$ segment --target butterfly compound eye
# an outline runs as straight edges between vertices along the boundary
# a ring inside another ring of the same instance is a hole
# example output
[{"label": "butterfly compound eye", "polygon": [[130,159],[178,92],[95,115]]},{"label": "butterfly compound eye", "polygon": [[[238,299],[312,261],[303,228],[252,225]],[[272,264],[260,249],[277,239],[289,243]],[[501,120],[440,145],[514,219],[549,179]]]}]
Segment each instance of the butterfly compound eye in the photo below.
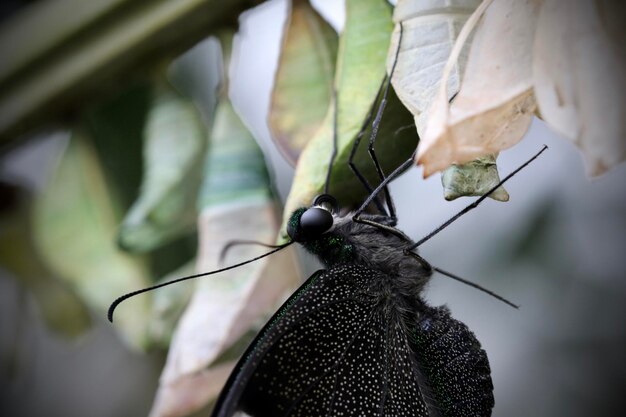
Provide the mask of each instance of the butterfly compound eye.
[{"label": "butterfly compound eye", "polygon": [[300,219],[300,227],[303,235],[307,237],[313,237],[321,235],[332,227],[333,223],[333,218],[330,212],[320,207],[315,206],[308,209],[303,213]]},{"label": "butterfly compound eye", "polygon": [[303,208],[296,210],[293,214],[287,225],[287,234],[295,241],[301,242],[318,237],[329,230],[333,225],[333,213],[338,213],[338,205],[336,199],[329,195],[323,194],[315,198],[311,207],[307,209]]}]

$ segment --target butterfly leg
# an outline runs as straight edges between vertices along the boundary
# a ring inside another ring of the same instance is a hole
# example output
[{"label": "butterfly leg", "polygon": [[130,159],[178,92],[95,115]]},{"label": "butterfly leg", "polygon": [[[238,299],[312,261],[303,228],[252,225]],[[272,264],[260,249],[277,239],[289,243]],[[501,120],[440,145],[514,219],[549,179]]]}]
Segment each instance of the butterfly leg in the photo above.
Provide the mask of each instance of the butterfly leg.
[{"label": "butterfly leg", "polygon": [[[375,147],[375,143],[383,114],[387,103],[387,98],[392,79],[394,74],[398,59],[403,35],[403,26],[400,22],[398,44],[395,52],[394,59],[389,75],[386,79],[385,86],[381,101],[375,118],[372,124],[372,129],[369,142],[368,152],[374,164],[381,183],[385,183],[385,175],[376,155]],[[394,203],[388,188],[386,184],[384,184],[383,189],[385,200],[388,210],[389,216],[392,220],[394,226],[397,222],[397,218]]]},{"label": "butterfly leg", "polygon": [[[375,118],[372,124],[372,130],[369,141],[368,149],[368,153],[376,169],[378,175],[381,182],[385,181],[385,175],[376,155],[375,147],[375,143],[383,113],[387,102],[387,96],[391,83],[391,78],[393,75],[393,68],[395,68],[395,60],[389,77],[387,78],[384,92]],[[388,211],[389,217],[393,220],[394,224],[397,222],[397,218],[394,204],[387,186],[386,184],[383,188],[384,196]],[[397,52],[396,54],[396,61],[397,59]]]},{"label": "butterfly leg", "polygon": [[[368,153],[373,162],[380,180],[384,182],[385,176],[375,153],[375,142],[383,113],[386,105],[388,92],[391,84],[391,78],[393,75],[397,61],[401,43],[403,27],[400,24],[400,35],[390,75],[383,78],[375,100],[375,104],[379,99],[382,92],[382,99],[378,108],[376,116],[372,125],[372,131],[370,137],[368,149]],[[367,180],[360,172],[354,163],[354,158],[361,140],[372,118],[374,106],[372,107],[363,124],[354,142],[348,161],[350,168],[366,189],[371,196],[373,193],[372,187]],[[381,213],[390,218],[393,225],[397,223],[397,217],[395,211],[395,207],[387,186],[384,186],[385,200],[387,207],[386,211],[378,197],[378,192],[370,201],[374,202]],[[337,107],[335,104],[335,135],[336,133]]]},{"label": "butterfly leg", "polygon": [[[354,142],[349,156],[348,163],[349,167],[365,188],[370,195],[374,191],[372,187],[354,163],[354,158],[359,145],[371,121],[374,114],[375,103],[379,101],[380,96],[383,91],[386,84],[387,77],[385,76],[382,81],[379,88],[374,102]],[[373,201],[381,213],[386,215],[387,212],[379,198],[375,198]]]},{"label": "butterfly leg", "polygon": [[388,225],[378,222],[363,218],[361,216],[366,208],[372,201],[387,185],[390,182],[396,178],[414,163],[416,151],[414,151],[412,155],[403,163],[395,169],[392,173],[385,177],[382,181],[366,199],[353,215],[352,220],[356,222],[370,225],[389,232],[408,240],[410,240],[406,235],[394,227],[395,223],[391,217],[392,225]]}]

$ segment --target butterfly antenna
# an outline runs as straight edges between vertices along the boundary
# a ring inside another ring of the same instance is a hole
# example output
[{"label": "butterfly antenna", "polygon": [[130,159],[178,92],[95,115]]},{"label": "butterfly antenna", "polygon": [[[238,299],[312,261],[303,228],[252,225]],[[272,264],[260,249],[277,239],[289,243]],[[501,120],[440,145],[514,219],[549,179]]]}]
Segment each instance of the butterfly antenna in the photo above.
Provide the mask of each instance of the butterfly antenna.
[{"label": "butterfly antenna", "polygon": [[258,241],[252,240],[231,240],[224,245],[220,253],[219,258],[220,265],[224,260],[228,251],[234,246],[247,245],[255,245],[262,246],[267,248],[274,249],[281,248],[283,245],[273,245]]},{"label": "butterfly antenna", "polygon": [[337,127],[338,111],[338,107],[337,92],[334,85],[332,90],[333,110],[333,146],[331,156],[329,162],[326,178],[324,189],[324,194],[329,194],[329,189],[330,179],[332,171],[332,167],[337,153]]},{"label": "butterfly antenna", "polygon": [[503,302],[516,309],[519,309],[519,305],[514,304],[503,297],[475,283],[467,280],[456,275],[433,266],[432,269],[448,277],[470,286],[483,292]]},{"label": "butterfly antenna", "polygon": [[231,266],[208,272],[183,277],[170,281],[145,288],[128,293],[117,298],[110,306],[107,313],[107,317],[110,322],[113,322],[113,315],[116,308],[123,301],[134,296],[160,288],[176,283],[191,279],[215,274],[236,268],[250,263],[273,254],[281,250],[295,242],[293,240],[279,246],[275,249],[262,255],[256,257]]},{"label": "butterfly antenna", "polygon": [[407,249],[408,250],[414,249],[430,239],[459,218],[476,207],[497,189],[501,186],[517,173],[527,166],[542,154],[548,148],[545,144],[542,149],[532,157],[508,175],[483,195],[472,203],[467,206],[436,229],[423,238],[418,241]]}]

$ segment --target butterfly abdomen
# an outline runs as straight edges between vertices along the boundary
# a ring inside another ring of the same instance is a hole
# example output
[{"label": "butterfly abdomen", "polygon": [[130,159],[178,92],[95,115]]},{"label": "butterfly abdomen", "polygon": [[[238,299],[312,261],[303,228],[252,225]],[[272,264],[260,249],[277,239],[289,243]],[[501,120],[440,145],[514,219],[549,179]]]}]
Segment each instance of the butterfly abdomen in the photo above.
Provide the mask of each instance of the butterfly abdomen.
[{"label": "butterfly abdomen", "polygon": [[489,416],[494,405],[493,388],[487,356],[475,336],[466,325],[452,318],[447,307],[426,307],[417,324],[413,348],[421,370],[428,382],[442,416],[446,417]]}]

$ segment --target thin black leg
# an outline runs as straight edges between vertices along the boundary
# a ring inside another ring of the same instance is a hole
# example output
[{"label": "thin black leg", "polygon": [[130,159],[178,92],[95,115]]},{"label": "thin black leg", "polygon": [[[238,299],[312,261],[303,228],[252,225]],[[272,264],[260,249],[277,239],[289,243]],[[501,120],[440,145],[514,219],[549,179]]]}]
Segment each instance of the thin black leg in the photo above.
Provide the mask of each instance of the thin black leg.
[{"label": "thin black leg", "polygon": [[[368,149],[368,153],[373,162],[380,180],[381,182],[384,181],[385,177],[375,152],[375,141],[377,136],[382,115],[386,106],[387,96],[391,81],[391,78],[393,74],[393,68],[395,68],[395,61],[390,75],[386,83],[385,89],[381,103],[378,109],[377,114],[372,126],[372,131],[370,137]],[[395,220],[397,219],[395,211],[395,207],[387,186],[383,187],[384,195],[387,206],[389,217]],[[396,59],[397,61],[397,54]]]},{"label": "thin black leg", "polygon": [[[385,88],[384,94],[375,119],[373,123],[372,130],[369,143],[368,152],[374,163],[381,182],[384,181],[385,177],[375,152],[375,148],[374,147],[383,113],[386,106],[388,93],[397,63],[403,35],[403,26],[400,22],[398,44],[396,49],[392,66]],[[385,200],[389,211],[389,215],[395,222],[397,218],[396,216],[395,207],[387,185],[384,188]]]},{"label": "thin black leg", "polygon": [[[368,195],[372,193],[373,189],[365,177],[360,172],[353,161],[360,142],[366,131],[373,117],[375,105],[379,100],[380,96],[384,89],[387,77],[385,75],[380,85],[376,97],[362,126],[354,142],[349,156],[348,163],[351,170],[363,185],[367,191]],[[375,198],[374,201],[380,213],[387,215],[387,212],[379,198]]]},{"label": "thin black leg", "polygon": [[[417,151],[414,151],[410,158],[409,158],[399,166],[380,183],[366,199],[361,206],[354,214],[352,218],[353,221],[367,224],[389,232],[407,239],[405,234],[392,226],[383,224],[360,218],[361,215],[365,209],[372,201],[387,185],[390,182],[396,178],[414,163],[414,159]],[[391,223],[395,226],[395,221]]]},{"label": "thin black leg", "polygon": [[[372,129],[369,141],[368,152],[373,162],[380,180],[383,185],[384,195],[389,217],[392,219],[392,222],[395,226],[397,219],[394,203],[387,186],[386,178],[375,152],[375,143],[380,125],[387,101],[387,97],[398,59],[402,39],[403,29],[402,23],[400,29],[398,44],[395,52],[394,61],[389,76],[384,79],[384,91],[382,97],[376,116],[372,125]],[[352,217],[354,221],[365,223],[369,223],[360,218],[361,211],[356,215]],[[377,192],[373,198],[378,201]],[[370,194],[370,198],[373,194],[373,190]]]}]

